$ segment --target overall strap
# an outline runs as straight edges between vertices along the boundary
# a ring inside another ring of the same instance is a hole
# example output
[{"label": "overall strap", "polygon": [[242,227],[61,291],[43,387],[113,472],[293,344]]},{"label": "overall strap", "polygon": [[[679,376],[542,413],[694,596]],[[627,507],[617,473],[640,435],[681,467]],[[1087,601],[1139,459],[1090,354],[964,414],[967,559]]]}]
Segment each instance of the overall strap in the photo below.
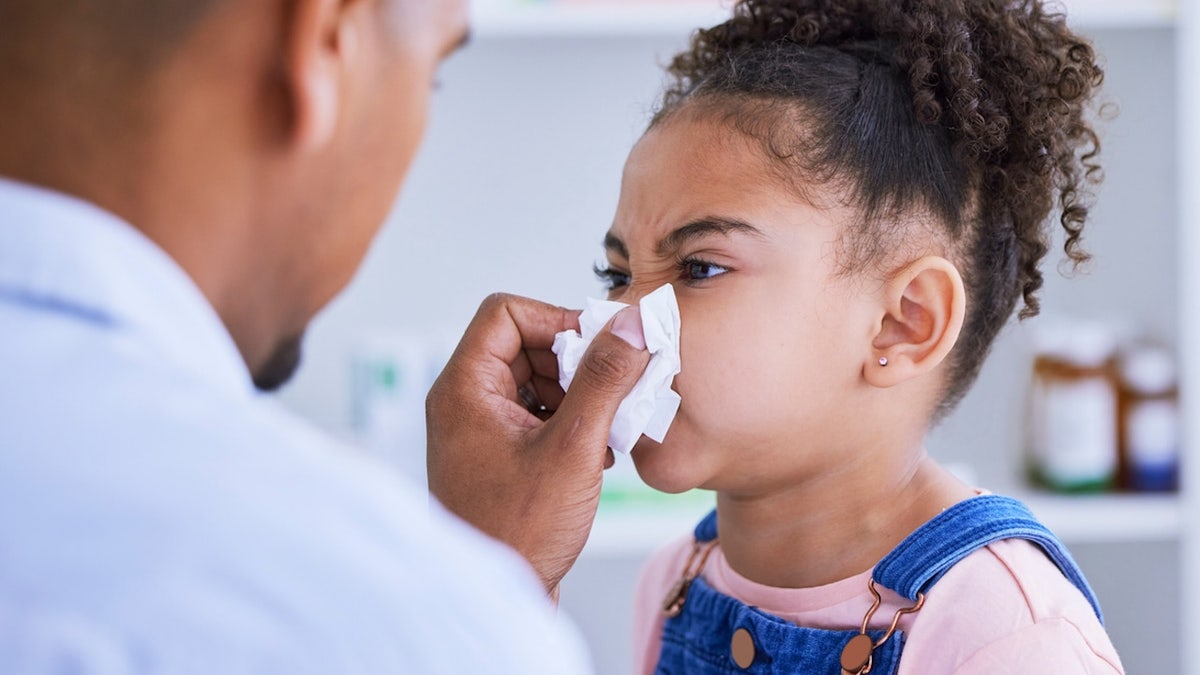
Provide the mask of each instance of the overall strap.
[{"label": "overall strap", "polygon": [[[1025,505],[1014,499],[996,495],[983,495],[966,500],[949,508],[913,532],[875,567],[873,578],[877,583],[912,601],[931,587],[955,564],[979,548],[1001,540],[1014,538],[1028,540],[1040,546],[1068,579],[1085,595],[1102,624],[1103,618],[1098,601],[1084,576],[1063,544],[1043,525],[1037,520]],[[711,517],[715,530],[715,513]]]},{"label": "overall strap", "polygon": [[716,539],[718,534],[717,521],[717,512],[714,508],[708,515],[706,515],[694,529],[694,537],[697,543],[705,543],[710,542]]}]

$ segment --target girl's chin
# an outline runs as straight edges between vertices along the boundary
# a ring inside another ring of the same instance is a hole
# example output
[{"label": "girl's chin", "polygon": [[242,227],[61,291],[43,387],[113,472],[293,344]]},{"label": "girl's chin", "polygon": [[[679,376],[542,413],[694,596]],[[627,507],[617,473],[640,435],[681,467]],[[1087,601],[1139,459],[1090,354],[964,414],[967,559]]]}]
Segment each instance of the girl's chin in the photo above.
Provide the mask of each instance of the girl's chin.
[{"label": "girl's chin", "polygon": [[700,487],[708,480],[709,476],[702,475],[694,458],[684,458],[682,451],[667,445],[662,445],[644,437],[633,448],[631,455],[638,474],[647,485],[659,491],[671,494],[677,494]]}]

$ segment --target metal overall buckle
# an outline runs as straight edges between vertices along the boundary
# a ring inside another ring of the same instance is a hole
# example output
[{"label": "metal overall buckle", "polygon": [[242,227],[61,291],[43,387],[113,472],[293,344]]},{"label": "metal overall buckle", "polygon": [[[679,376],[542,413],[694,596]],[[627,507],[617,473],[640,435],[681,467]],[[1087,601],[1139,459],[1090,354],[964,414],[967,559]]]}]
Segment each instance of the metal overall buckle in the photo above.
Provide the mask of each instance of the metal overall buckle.
[{"label": "metal overall buckle", "polygon": [[873,651],[887,642],[895,632],[902,616],[916,612],[921,609],[925,600],[925,594],[918,594],[916,604],[911,607],[901,609],[896,612],[886,633],[877,641],[872,639],[867,633],[868,624],[882,602],[882,598],[876,587],[874,579],[870,579],[868,588],[874,597],[874,602],[864,618],[859,634],[852,638],[843,648],[840,660],[843,675],[868,675],[873,665]]},{"label": "metal overall buckle", "polygon": [[[695,544],[684,569],[682,576],[672,587],[663,602],[663,613],[669,618],[677,617],[682,611],[691,584],[694,580],[703,570],[709,556],[717,544],[717,539],[708,542]],[[699,557],[698,565],[696,562]]]}]

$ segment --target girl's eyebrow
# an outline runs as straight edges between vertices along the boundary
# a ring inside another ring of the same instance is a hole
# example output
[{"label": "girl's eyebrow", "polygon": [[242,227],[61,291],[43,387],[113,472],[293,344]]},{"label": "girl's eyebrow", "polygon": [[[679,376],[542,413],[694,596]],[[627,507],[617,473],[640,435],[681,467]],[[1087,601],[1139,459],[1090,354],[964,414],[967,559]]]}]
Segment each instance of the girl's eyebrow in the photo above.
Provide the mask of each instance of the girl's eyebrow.
[{"label": "girl's eyebrow", "polygon": [[760,239],[765,239],[766,235],[759,229],[741,220],[721,217],[705,217],[682,226],[664,237],[656,246],[655,252],[660,257],[668,257],[690,241],[715,234],[728,236],[733,233],[740,233],[750,235]]},{"label": "girl's eyebrow", "polygon": [[[690,241],[715,234],[726,235],[737,232],[750,235],[764,240],[766,236],[761,230],[741,220],[721,217],[705,217],[677,228],[659,241],[655,248],[655,253],[660,257],[668,257]],[[605,249],[614,252],[625,259],[629,258],[628,248],[624,242],[612,232],[607,232],[603,244]]]},{"label": "girl's eyebrow", "polygon": [[621,258],[628,260],[629,256],[628,249],[624,242],[612,232],[607,232],[604,238],[603,244],[605,249],[609,251],[615,251]]}]

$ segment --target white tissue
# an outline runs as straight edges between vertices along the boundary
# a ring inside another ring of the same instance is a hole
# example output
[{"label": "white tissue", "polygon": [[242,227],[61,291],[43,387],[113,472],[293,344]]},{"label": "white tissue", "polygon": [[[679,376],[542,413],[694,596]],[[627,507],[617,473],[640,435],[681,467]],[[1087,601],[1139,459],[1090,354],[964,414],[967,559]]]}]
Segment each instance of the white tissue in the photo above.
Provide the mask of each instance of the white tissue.
[{"label": "white tissue", "polygon": [[[647,349],[652,355],[644,374],[618,408],[608,439],[608,447],[627,454],[643,434],[657,442],[662,442],[677,412],[681,398],[671,387],[675,376],[680,372],[679,338],[681,325],[678,307],[673,287],[668,283],[640,299],[639,307]],[[623,303],[590,299],[580,318],[580,332],[566,331],[557,334],[552,350],[558,356],[560,384],[564,390],[568,389],[588,345],[619,311],[629,306]]]}]

